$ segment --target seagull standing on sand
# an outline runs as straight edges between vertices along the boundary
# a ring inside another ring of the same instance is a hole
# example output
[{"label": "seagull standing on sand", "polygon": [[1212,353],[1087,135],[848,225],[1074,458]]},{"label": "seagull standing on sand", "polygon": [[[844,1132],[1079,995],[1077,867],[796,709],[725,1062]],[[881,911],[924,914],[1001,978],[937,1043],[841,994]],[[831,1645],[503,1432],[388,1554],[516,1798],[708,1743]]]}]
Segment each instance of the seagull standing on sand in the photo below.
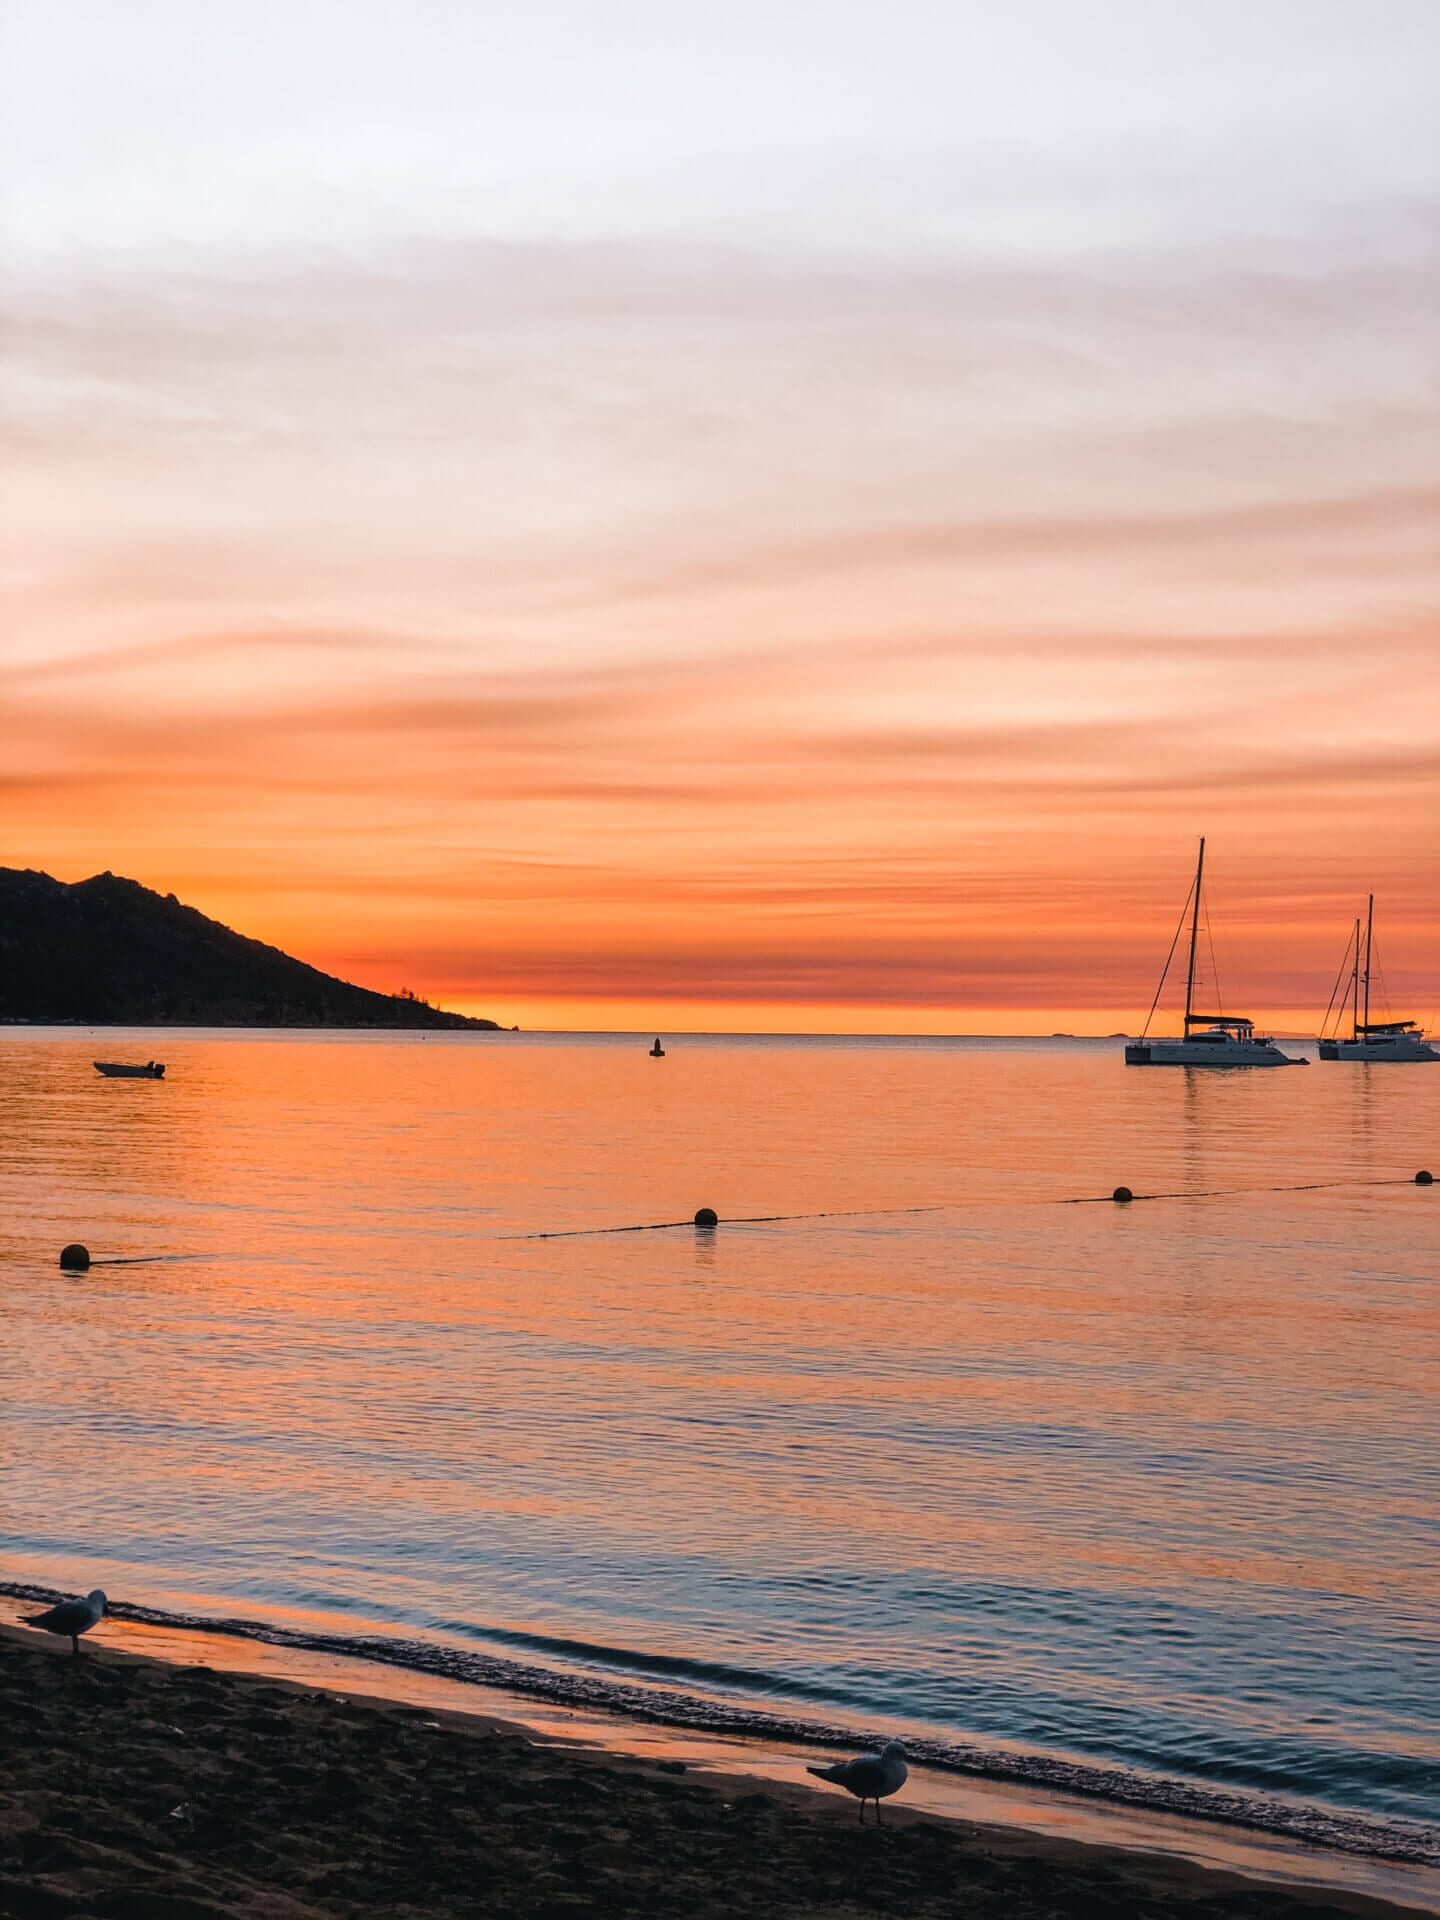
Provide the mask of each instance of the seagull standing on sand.
[{"label": "seagull standing on sand", "polygon": [[873,1799],[876,1805],[876,1823],[881,1823],[880,1800],[896,1793],[906,1782],[908,1771],[903,1745],[893,1740],[878,1754],[871,1753],[825,1767],[809,1766],[807,1770],[810,1774],[843,1787],[860,1800],[860,1824],[865,1824],[865,1801]]},{"label": "seagull standing on sand", "polygon": [[41,1614],[23,1617],[25,1623],[57,1635],[71,1637],[73,1654],[79,1654],[79,1637],[97,1624],[106,1611],[107,1595],[97,1588],[84,1597],[63,1601]]}]

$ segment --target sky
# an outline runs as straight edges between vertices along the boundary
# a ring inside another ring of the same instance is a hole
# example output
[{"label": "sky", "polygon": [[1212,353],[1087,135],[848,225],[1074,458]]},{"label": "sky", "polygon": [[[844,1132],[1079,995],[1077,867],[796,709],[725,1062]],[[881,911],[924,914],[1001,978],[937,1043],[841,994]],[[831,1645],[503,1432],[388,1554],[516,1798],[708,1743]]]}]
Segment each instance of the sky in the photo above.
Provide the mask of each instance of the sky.
[{"label": "sky", "polygon": [[126,874],[344,977],[526,1026],[950,1032],[1131,1030],[1149,1004],[1205,833],[1218,982],[1228,1009],[1312,1031],[1368,892],[1394,1010],[1425,1019],[1440,1005],[1436,902],[1440,695],[1440,11],[1431,0],[1011,0],[830,0],[817,4],[312,0],[200,9],[179,0],[13,0],[0,21],[0,403],[0,865]]}]

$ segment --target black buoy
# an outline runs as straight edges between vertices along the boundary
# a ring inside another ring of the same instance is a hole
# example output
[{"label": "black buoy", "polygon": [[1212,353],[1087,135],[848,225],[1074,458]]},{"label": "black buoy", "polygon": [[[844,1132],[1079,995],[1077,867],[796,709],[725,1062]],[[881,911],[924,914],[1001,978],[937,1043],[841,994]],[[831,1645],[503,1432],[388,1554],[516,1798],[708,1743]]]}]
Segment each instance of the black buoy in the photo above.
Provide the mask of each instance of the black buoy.
[{"label": "black buoy", "polygon": [[88,1249],[81,1243],[71,1243],[60,1252],[59,1265],[62,1270],[87,1271],[92,1263]]},{"label": "black buoy", "polygon": [[1134,1197],[1132,1190],[1126,1186],[1121,1185],[1114,1189],[1111,1197],[1115,1203],[1130,1203]]},{"label": "black buoy", "polygon": [[1423,1169],[1414,1174],[1414,1184],[1426,1186],[1433,1184],[1434,1176],[1429,1170]]},{"label": "black buoy", "polygon": [[694,1226],[698,1228],[715,1228],[718,1224],[718,1217],[714,1209],[703,1207],[694,1214]]}]

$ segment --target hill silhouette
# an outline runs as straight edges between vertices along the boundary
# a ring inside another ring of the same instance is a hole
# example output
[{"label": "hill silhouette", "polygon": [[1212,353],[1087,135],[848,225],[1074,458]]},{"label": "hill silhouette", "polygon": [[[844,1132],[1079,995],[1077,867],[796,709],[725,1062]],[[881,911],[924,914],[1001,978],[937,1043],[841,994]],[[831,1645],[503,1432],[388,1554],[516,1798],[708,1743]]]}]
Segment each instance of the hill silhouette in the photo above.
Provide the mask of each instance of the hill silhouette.
[{"label": "hill silhouette", "polygon": [[496,1030],[497,1022],[443,1011],[407,995],[386,995],[343,982],[259,941],[241,935],[178,901],[108,872],[71,885],[36,871],[0,868],[0,1019],[97,1025],[352,1027]]}]

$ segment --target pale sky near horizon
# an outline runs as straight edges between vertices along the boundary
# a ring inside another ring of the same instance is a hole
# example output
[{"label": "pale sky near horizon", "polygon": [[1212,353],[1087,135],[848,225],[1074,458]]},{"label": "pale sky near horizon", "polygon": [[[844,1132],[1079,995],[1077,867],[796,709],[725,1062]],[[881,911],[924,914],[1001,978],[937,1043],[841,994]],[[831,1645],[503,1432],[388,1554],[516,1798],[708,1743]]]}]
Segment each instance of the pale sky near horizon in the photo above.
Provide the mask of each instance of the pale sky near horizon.
[{"label": "pale sky near horizon", "polygon": [[472,6],[17,3],[0,23],[0,246],[3,250],[3,864],[129,874],[369,986],[409,986],[509,1023],[1112,1027],[1148,1000],[1201,831],[1210,834],[1231,1004],[1287,1021],[1323,1002],[1358,895],[1381,895],[1392,986],[1420,1016],[1435,1006],[1440,366],[1440,9],[1427,0],[962,4]]}]

